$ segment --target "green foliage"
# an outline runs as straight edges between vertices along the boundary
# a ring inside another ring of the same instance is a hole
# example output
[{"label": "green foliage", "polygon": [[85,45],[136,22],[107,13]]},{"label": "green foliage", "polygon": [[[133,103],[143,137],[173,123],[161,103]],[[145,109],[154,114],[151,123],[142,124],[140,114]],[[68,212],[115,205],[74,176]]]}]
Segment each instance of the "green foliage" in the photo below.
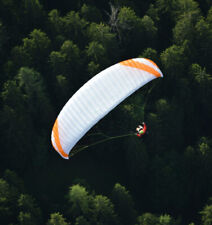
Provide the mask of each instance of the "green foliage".
[{"label": "green foliage", "polygon": [[212,48],[211,49],[212,39],[212,32],[211,25],[212,23],[208,22],[203,18],[202,18],[196,23],[195,27],[196,35],[195,39],[196,37],[197,48],[199,48],[200,53],[204,59],[205,60],[199,60],[200,64],[205,66],[208,65],[209,65],[208,69],[211,70],[211,67],[208,58],[212,57],[211,56],[211,52]]},{"label": "green foliage", "polygon": [[[104,58],[103,63],[106,59],[108,60],[111,56],[112,58],[116,57],[117,53],[117,45],[116,34],[111,32],[111,30],[109,26],[103,23],[98,23],[100,24],[95,23],[91,23],[89,27],[88,28],[87,33],[88,37],[91,42],[89,43],[88,50],[89,48],[93,49],[93,48],[97,50],[94,52],[99,52],[99,55],[98,53],[98,57],[104,56]],[[100,53],[101,52],[102,50],[102,53]]]},{"label": "green foliage", "polygon": [[18,205],[21,210],[30,212],[31,213],[33,212],[37,218],[37,215],[39,218],[40,214],[40,210],[37,208],[36,207],[34,201],[34,199],[30,196],[25,194],[21,194],[18,200]]},{"label": "green foliage", "polygon": [[122,7],[120,10],[119,14],[118,15],[118,26],[119,26],[121,30],[128,30],[135,29],[139,27],[140,19],[133,10],[129,7]]},{"label": "green foliage", "polygon": [[25,188],[23,180],[13,171],[7,169],[4,173],[4,176],[3,177],[5,181],[7,181],[10,185],[14,186],[17,190],[17,192],[23,192],[21,193],[25,192]]},{"label": "green foliage", "polygon": [[148,49],[145,49],[141,55],[138,56],[141,57],[145,58],[150,59],[155,62],[156,62],[157,65],[158,63],[157,64],[158,60],[160,60],[157,58],[159,58],[156,50],[151,48],[146,48]]},{"label": "green foliage", "polygon": [[185,40],[189,40],[191,42],[191,46],[193,44],[195,35],[194,30],[195,22],[196,24],[197,20],[196,15],[190,15],[187,17],[183,17],[183,19],[179,20],[176,25],[174,29],[173,30],[173,36],[175,41],[178,45],[182,45]]},{"label": "green foliage", "polygon": [[[14,151],[4,152],[4,157],[12,157],[13,161],[15,167],[30,162],[25,158],[28,156],[36,156],[36,154],[39,159],[37,163],[35,157],[34,162],[36,166],[41,165],[45,160],[45,151],[42,150],[42,145],[45,149],[45,136],[37,135],[35,139],[34,134],[42,132],[42,126],[47,126],[48,122],[47,118],[50,118],[52,114],[52,108],[46,93],[45,87],[41,75],[37,72],[32,69],[24,67],[19,70],[19,72],[13,80],[9,80],[5,82],[1,97],[5,105],[2,111],[2,115],[3,115],[5,119],[2,125],[8,128],[3,137],[1,138],[5,141],[4,145],[5,149],[10,149],[11,146],[15,145],[16,147]],[[22,155],[25,151],[25,157]],[[25,148],[28,149],[26,152]],[[20,156],[20,151],[22,153]]]},{"label": "green foliage", "polygon": [[45,15],[43,10],[43,6],[40,4],[39,0],[25,0],[23,1],[23,5],[24,15],[25,13],[24,21],[26,22],[26,26],[30,26],[30,29],[33,24],[33,27],[37,27],[37,26],[41,25]]},{"label": "green foliage", "polygon": [[50,218],[47,223],[47,225],[68,225],[71,223],[66,222],[65,218],[59,213],[52,213],[50,216]]},{"label": "green foliage", "polygon": [[20,212],[19,217],[18,215],[18,220],[20,225],[35,225],[37,224],[32,217],[30,213],[28,213]]},{"label": "green foliage", "polygon": [[67,39],[69,39],[69,38],[75,42],[78,42],[80,46],[84,44],[86,36],[85,38],[85,36],[86,28],[88,24],[88,22],[82,18],[81,19],[79,13],[74,11],[70,11],[69,13],[62,18],[63,24],[63,28],[64,28],[63,32]]},{"label": "green foliage", "polygon": [[158,217],[150,213],[146,213],[138,217],[138,223],[135,225],[175,225],[179,224],[178,221],[174,220],[171,216],[167,214],[158,216]]},{"label": "green foliage", "polygon": [[12,202],[11,194],[10,191],[8,183],[5,180],[1,179],[0,180],[0,212],[1,218],[5,219],[4,218],[4,217],[10,216],[10,205]]},{"label": "green foliage", "polygon": [[152,41],[154,41],[154,37],[155,37],[157,32],[157,28],[155,27],[154,22],[148,15],[145,15],[141,20],[141,22],[143,30],[143,35],[145,35],[145,40],[143,36],[142,38],[142,41],[146,41],[145,46],[150,46]]},{"label": "green foliage", "polygon": [[[148,19],[142,21],[136,14],[135,11],[128,7],[122,7],[119,12],[117,18],[117,31],[119,35],[121,42],[126,50],[130,52],[134,51],[138,54],[136,50],[141,50],[143,46],[142,37],[143,25],[145,26],[149,22]],[[147,29],[151,30],[151,26]]]},{"label": "green foliage", "polygon": [[204,67],[203,69],[197,64],[192,64],[190,71],[191,74],[195,81],[196,82],[200,85],[201,88],[206,88],[207,85],[210,85],[211,79],[212,81],[212,76],[206,73],[206,71]]},{"label": "green foliage", "polygon": [[90,225],[90,223],[82,216],[80,216],[76,218],[75,225]]},{"label": "green foliage", "polygon": [[92,61],[88,64],[88,68],[87,69],[90,76],[92,76],[98,73],[99,71],[100,73],[100,68],[99,70],[100,66],[101,65],[94,63],[96,62]]},{"label": "green foliage", "polygon": [[200,16],[201,12],[199,6],[197,2],[193,0],[179,0],[177,1],[178,5],[179,6],[177,6],[175,11],[176,15],[176,21],[183,18],[195,17],[196,15],[196,17]]},{"label": "green foliage", "polygon": [[29,37],[23,39],[23,45],[15,47],[12,52],[13,56],[13,60],[14,60],[17,67],[26,66],[33,67],[37,69],[42,65],[43,66],[49,53],[50,49],[51,42],[50,40],[45,33],[38,29],[34,29],[29,35]]},{"label": "green foliage", "polygon": [[129,224],[127,225],[133,224],[135,223],[136,213],[135,209],[134,208],[134,203],[132,197],[129,192],[129,191],[126,190],[126,188],[118,183],[116,183],[112,191],[112,200],[114,204],[115,208],[115,210],[120,218],[121,222],[121,224]]},{"label": "green foliage", "polygon": [[159,224],[162,225],[170,225],[175,224],[174,221],[171,220],[173,220],[170,215],[164,214],[166,215],[161,215],[159,218]]},{"label": "green foliage", "polygon": [[202,224],[205,225],[211,225],[212,223],[212,205],[206,205],[202,211],[201,210],[202,220]]},{"label": "green foliage", "polygon": [[84,215],[88,215],[91,213],[91,209],[93,200],[92,196],[90,196],[84,187],[77,184],[72,186],[71,185],[68,195],[68,199],[71,204],[70,212],[72,216],[76,218],[77,217],[83,214]]},{"label": "green foliage", "polygon": [[66,77],[62,75],[58,75],[56,78],[59,86],[60,86],[62,93],[64,91],[65,94],[68,90],[68,85],[67,78]]},{"label": "green foliage", "polygon": [[102,57],[104,57],[105,53],[105,49],[102,44],[101,44],[96,41],[92,41],[94,42],[90,42],[87,48],[86,52],[88,56],[89,57],[97,62],[101,62]]},{"label": "green foliage", "polygon": [[105,196],[100,195],[96,195],[94,199],[94,215],[95,219],[98,224],[107,225],[114,225],[118,224],[117,216],[116,215],[114,210],[114,206],[111,201],[110,199]]},{"label": "green foliage", "polygon": [[15,187],[8,182],[4,179],[0,178],[0,213],[1,223],[4,224],[8,224],[12,222],[14,222],[14,217],[16,216],[17,208],[16,203],[18,198],[19,192],[16,187]]},{"label": "green foliage", "polygon": [[152,18],[153,21],[157,23],[160,19],[159,17],[158,8],[156,8],[154,4],[150,4],[149,9],[148,9],[146,14],[151,18]]},{"label": "green foliage", "polygon": [[67,58],[67,62],[69,63],[73,62],[71,63],[76,63],[76,62],[79,58],[79,50],[77,46],[78,45],[76,45],[71,41],[65,41],[61,47],[61,53],[64,54]]},{"label": "green foliage", "polygon": [[211,28],[212,24],[212,7],[210,7],[209,11],[208,9],[208,14],[206,19],[207,21],[210,25]]},{"label": "green foliage", "polygon": [[91,22],[100,22],[102,20],[102,16],[99,10],[94,6],[83,4],[80,10],[80,13],[85,20]]},{"label": "green foliage", "polygon": [[179,2],[176,0],[172,1],[170,0],[158,0],[157,3],[157,7],[159,11],[163,13],[167,13],[172,14],[172,12],[176,9]]},{"label": "green foliage", "polygon": [[116,31],[122,44],[129,52],[131,48],[136,54],[140,53],[138,51],[142,51],[145,46],[148,47],[154,46],[156,44],[156,40],[155,38],[157,33],[157,29],[155,26],[154,22],[150,16],[146,15],[143,16],[143,18],[138,17],[135,12],[131,8],[127,7],[122,7],[119,12],[117,16],[116,22],[113,22],[113,26]]},{"label": "green foliage", "polygon": [[41,209],[36,206],[35,201],[30,195],[25,194],[21,194],[18,200],[18,207],[20,211],[19,215],[18,216],[19,223],[22,225],[30,224],[39,224],[42,222]]},{"label": "green foliage", "polygon": [[135,225],[154,225],[158,224],[158,218],[154,215],[150,213],[147,213],[143,214],[144,215],[138,217],[137,220],[137,224]]},{"label": "green foliage", "polygon": [[[192,220],[196,224],[206,225],[211,224],[211,203],[209,199],[212,195],[212,138],[211,134],[212,114],[212,63],[212,8],[209,0],[169,0],[143,1],[115,0],[110,3],[106,1],[74,1],[26,0],[21,1],[7,0],[0,0],[0,73],[1,77],[0,88],[0,146],[0,169],[2,176],[0,180],[0,224],[43,224],[104,225],[108,224],[165,225],[187,224]],[[67,101],[79,88],[93,76],[109,66],[128,58],[134,58],[138,56],[152,59],[160,68],[164,75],[164,79],[158,79],[148,84],[101,120],[79,144],[86,144],[97,138],[134,132],[137,125],[143,121],[147,123],[148,134],[140,139],[133,136],[95,146],[73,158],[70,162],[64,162],[51,150],[50,133],[56,116]],[[65,193],[69,185],[69,192]],[[95,133],[99,135],[89,135]]]},{"label": "green foliage", "polygon": [[212,79],[211,75],[206,72],[206,69],[197,64],[192,64],[189,72],[193,81],[193,85],[194,95],[196,102],[199,106],[199,112],[197,111],[198,113],[202,113],[207,120],[210,121],[211,107],[211,102],[209,101],[208,100],[212,94],[211,90],[212,80]]},{"label": "green foliage", "polygon": [[64,66],[65,64],[65,55],[60,52],[54,51],[52,51],[49,57],[49,61],[51,65],[52,69],[55,74],[60,74],[62,72],[66,73],[65,72]]},{"label": "green foliage", "polygon": [[22,90],[22,94],[26,101],[27,105],[27,109],[34,119],[39,115],[39,123],[44,123],[47,117],[51,116],[51,106],[48,98],[46,94],[46,90],[43,81],[43,79],[40,74],[32,69],[27,68],[23,67],[22,69],[21,67],[17,76],[18,87]]},{"label": "green foliage", "polygon": [[165,51],[161,53],[161,60],[164,70],[164,72],[173,77],[172,78],[172,79],[177,80],[179,76],[183,76],[183,74],[185,67],[185,62],[186,64],[184,53],[184,49],[182,46],[178,46],[174,45],[165,50]]},{"label": "green foliage", "polygon": [[55,35],[61,33],[63,30],[63,20],[61,16],[60,18],[60,14],[58,10],[56,9],[51,10],[48,14],[48,23],[49,29],[54,36],[53,35],[53,39]]},{"label": "green foliage", "polygon": [[71,217],[75,219],[75,224],[80,224],[84,222],[88,224],[92,223],[97,224],[103,224],[107,225],[112,224],[118,224],[117,221],[117,217],[114,210],[114,206],[110,199],[105,196],[99,195],[92,196],[86,191],[85,187],[82,186],[78,184],[76,185],[71,186],[68,195],[68,199],[70,203],[69,214],[70,212]]},{"label": "green foliage", "polygon": [[61,74],[66,75],[67,79],[69,77],[73,74],[74,75],[79,71],[78,67],[80,64],[79,60],[80,58],[80,51],[77,45],[72,42],[73,41],[68,40],[63,43],[59,52],[57,51],[52,51],[49,57],[49,62],[53,71],[55,75],[59,75]]}]

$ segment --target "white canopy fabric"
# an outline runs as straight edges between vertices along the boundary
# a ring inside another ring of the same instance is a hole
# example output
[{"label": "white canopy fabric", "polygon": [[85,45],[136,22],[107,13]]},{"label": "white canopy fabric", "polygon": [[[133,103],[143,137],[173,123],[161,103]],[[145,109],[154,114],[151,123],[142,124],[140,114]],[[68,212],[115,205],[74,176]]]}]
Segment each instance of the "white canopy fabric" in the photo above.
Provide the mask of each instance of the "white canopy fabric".
[{"label": "white canopy fabric", "polygon": [[126,98],[138,89],[150,81],[158,77],[163,77],[163,74],[154,62],[148,59],[142,58],[135,58],[118,63],[104,70],[95,76],[82,86],[69,100],[58,115],[52,130],[51,139],[53,147],[63,158],[68,159],[70,152],[75,145],[88,131],[92,127],[101,119]]}]

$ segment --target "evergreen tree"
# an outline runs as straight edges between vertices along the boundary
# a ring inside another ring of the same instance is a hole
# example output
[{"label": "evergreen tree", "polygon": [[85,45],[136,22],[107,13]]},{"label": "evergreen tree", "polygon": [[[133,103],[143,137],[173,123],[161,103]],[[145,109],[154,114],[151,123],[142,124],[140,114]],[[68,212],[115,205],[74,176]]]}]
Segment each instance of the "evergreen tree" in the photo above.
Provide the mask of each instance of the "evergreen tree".
[{"label": "evergreen tree", "polygon": [[114,204],[116,213],[118,214],[119,218],[120,218],[121,224],[126,224],[130,225],[131,224],[135,224],[136,212],[134,208],[134,203],[132,197],[129,192],[129,191],[126,190],[126,188],[118,183],[116,183],[112,191],[112,200]]},{"label": "evergreen tree", "polygon": [[68,225],[71,223],[66,222],[65,218],[59,213],[52,213],[50,216],[50,218],[47,223],[47,225]]}]

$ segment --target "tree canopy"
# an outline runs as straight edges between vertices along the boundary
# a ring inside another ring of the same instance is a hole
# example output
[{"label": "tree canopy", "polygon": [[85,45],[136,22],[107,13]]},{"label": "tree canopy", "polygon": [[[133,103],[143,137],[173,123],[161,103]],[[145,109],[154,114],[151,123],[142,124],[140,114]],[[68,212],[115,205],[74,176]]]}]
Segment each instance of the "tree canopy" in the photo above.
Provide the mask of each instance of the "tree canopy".
[{"label": "tree canopy", "polygon": [[[212,225],[212,135],[211,130],[212,114],[212,8],[210,0],[139,0],[83,1],[20,0],[0,0],[0,125],[0,223],[4,225],[14,224],[21,225],[95,225],[167,225],[193,224]],[[138,57],[144,57],[153,60],[164,74],[164,78],[150,83],[127,99],[104,118],[80,141],[79,146],[89,145],[102,139],[134,132],[137,125],[146,121],[148,134],[141,139],[134,136],[127,137],[92,146],[77,154],[68,161],[61,159],[51,146],[50,137],[53,124],[58,114],[69,98],[88,80],[104,69],[123,60]]]}]

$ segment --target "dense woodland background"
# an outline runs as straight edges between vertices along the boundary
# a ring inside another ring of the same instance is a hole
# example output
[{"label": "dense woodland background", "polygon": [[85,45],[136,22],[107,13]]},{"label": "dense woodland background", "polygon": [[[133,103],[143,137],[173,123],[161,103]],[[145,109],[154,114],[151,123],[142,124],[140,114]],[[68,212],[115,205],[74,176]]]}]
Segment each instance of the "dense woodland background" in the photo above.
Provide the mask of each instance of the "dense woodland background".
[{"label": "dense woodland background", "polygon": [[[0,225],[36,225],[40,224],[53,225],[162,225],[197,224],[208,225],[212,224],[212,75],[212,8],[210,0],[117,0],[105,1],[86,0],[58,1],[46,0],[0,0],[0,132]],[[100,71],[122,60],[137,57],[146,57],[157,63],[165,77],[155,80],[131,96],[102,120],[78,144],[90,144],[102,138],[98,133],[110,136],[122,135],[135,131],[135,127],[143,120],[147,123],[149,133],[141,140],[134,136],[118,139],[94,146],[77,154],[69,160],[64,160],[52,149],[50,138],[52,126],[58,114],[68,99],[87,81]]]}]

